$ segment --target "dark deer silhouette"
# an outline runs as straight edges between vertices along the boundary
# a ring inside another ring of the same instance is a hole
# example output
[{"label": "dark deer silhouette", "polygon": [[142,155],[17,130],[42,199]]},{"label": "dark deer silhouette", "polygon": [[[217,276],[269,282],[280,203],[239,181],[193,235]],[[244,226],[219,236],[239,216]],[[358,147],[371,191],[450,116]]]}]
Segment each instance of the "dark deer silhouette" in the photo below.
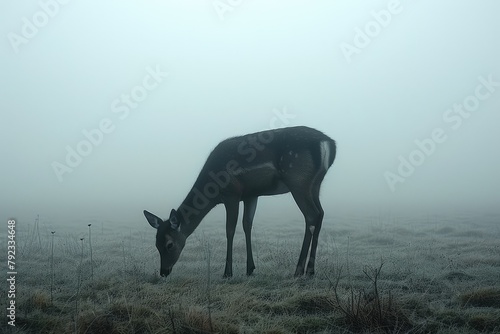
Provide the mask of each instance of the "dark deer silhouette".
[{"label": "dark deer silhouette", "polygon": [[[143,212],[151,226],[157,229],[156,246],[160,254],[161,261],[160,276],[168,276],[178,259],[187,239],[194,231],[208,212],[218,204],[224,204],[226,211],[227,256],[224,277],[232,277],[232,253],[233,239],[237,222],[240,201],[244,202],[243,225],[246,240],[247,260],[247,275],[251,275],[255,268],[252,252],[251,237],[252,224],[259,196],[284,194],[290,192],[304,216],[306,224],[305,234],[296,270],[295,276],[303,275],[305,270],[307,274],[313,275],[318,239],[324,214],[319,198],[320,186],[325,175],[335,159],[336,151],[336,142],[321,132],[311,128],[300,126],[260,132],[232,138],[222,141],[211,153],[187,196],[177,210],[172,209],[169,219],[165,221],[147,211]],[[309,252],[309,260],[306,267],[306,260]]]}]

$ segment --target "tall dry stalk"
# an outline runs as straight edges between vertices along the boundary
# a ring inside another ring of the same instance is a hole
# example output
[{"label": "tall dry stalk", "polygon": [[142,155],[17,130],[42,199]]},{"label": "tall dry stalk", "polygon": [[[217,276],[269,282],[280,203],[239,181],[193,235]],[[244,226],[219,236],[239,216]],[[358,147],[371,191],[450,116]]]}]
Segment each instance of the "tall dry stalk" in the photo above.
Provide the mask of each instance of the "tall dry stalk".
[{"label": "tall dry stalk", "polygon": [[50,299],[51,305],[53,302],[53,298],[54,278],[54,237],[55,231],[52,231],[51,234],[52,234],[51,239],[51,270],[51,275],[50,282],[51,280],[50,287]]},{"label": "tall dry stalk", "polygon": [[122,247],[123,263],[123,271],[125,274],[126,268],[126,256],[125,251],[124,242],[122,239]]},{"label": "tall dry stalk", "polygon": [[208,308],[209,324],[211,333],[213,333],[214,332],[212,320],[211,309],[211,254],[210,245],[208,241],[206,245],[207,253],[207,296]]},{"label": "tall dry stalk", "polygon": [[75,300],[75,320],[74,324],[75,328],[75,333],[79,332],[78,331],[78,303],[80,295],[81,283],[82,279],[81,278],[83,262],[84,254],[84,238],[80,238],[81,244],[81,253],[80,264],[78,270],[78,279],[77,292]]},{"label": "tall dry stalk", "polygon": [[41,239],[40,235],[39,226],[39,216],[37,213],[37,217],[35,221],[35,225],[37,236],[38,237],[39,249],[43,248],[42,247]]},{"label": "tall dry stalk", "polygon": [[89,241],[90,253],[91,277],[91,283],[93,288],[94,283],[94,279],[93,262],[93,254],[92,250],[91,233],[91,225],[93,224],[88,224],[89,230]]}]

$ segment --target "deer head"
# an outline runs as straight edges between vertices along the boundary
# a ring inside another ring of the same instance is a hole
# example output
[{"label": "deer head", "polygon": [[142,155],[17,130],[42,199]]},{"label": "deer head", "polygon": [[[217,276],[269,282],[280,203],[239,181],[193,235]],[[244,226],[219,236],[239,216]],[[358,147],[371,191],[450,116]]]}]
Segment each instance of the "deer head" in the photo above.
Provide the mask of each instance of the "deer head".
[{"label": "deer head", "polygon": [[185,244],[186,238],[180,231],[180,225],[176,210],[172,210],[169,219],[165,221],[153,214],[145,210],[144,211],[144,215],[151,226],[157,230],[156,239],[156,247],[160,254],[161,265],[160,268],[160,275],[165,277],[169,275],[173,266],[177,261]]}]

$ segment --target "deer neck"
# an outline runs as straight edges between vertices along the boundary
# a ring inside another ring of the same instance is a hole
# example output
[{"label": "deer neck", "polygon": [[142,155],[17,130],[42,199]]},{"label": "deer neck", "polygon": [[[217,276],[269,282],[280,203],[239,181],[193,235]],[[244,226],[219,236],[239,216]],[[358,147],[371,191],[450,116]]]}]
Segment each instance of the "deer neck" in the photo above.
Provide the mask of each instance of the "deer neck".
[{"label": "deer neck", "polygon": [[211,182],[206,178],[200,176],[180,206],[177,212],[181,215],[181,227],[180,231],[187,237],[192,234],[201,222],[204,217],[218,204],[221,202],[219,196],[212,196],[214,190],[206,186]]}]

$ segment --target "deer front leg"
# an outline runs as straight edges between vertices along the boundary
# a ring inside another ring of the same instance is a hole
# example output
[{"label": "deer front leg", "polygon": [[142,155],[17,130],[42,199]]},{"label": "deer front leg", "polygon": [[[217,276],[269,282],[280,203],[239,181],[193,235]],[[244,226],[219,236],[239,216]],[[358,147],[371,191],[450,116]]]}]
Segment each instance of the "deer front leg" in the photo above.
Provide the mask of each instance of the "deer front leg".
[{"label": "deer front leg", "polygon": [[239,205],[239,201],[233,201],[224,203],[226,210],[226,231],[227,245],[226,264],[224,273],[223,277],[226,278],[232,277],[232,255],[233,241],[237,222]]},{"label": "deer front leg", "polygon": [[251,231],[255,212],[257,203],[257,197],[252,197],[254,198],[245,199],[244,202],[243,227],[245,235],[246,242],[247,260],[247,275],[251,275],[255,268],[252,251],[251,238]]}]

